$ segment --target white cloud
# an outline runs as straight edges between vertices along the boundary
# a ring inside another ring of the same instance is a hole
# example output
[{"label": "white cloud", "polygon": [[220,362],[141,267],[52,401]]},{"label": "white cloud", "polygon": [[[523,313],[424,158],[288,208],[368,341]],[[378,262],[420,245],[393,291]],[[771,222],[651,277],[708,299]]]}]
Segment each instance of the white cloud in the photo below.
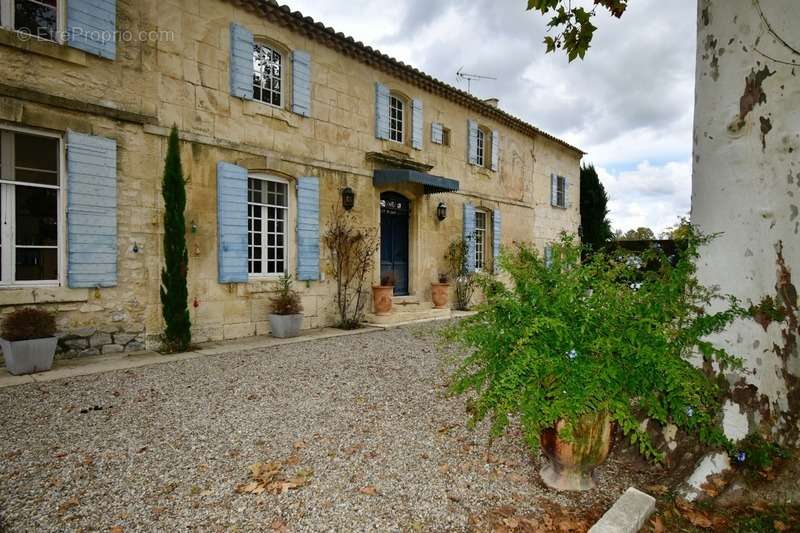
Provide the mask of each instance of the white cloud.
[{"label": "white cloud", "polygon": [[677,222],[678,217],[688,215],[690,209],[691,193],[691,160],[681,162],[670,162],[660,166],[651,165],[648,161],[643,161],[633,170],[614,172],[602,167],[595,168],[609,195],[610,216],[614,229],[626,230],[644,226],[651,228],[657,235]]}]

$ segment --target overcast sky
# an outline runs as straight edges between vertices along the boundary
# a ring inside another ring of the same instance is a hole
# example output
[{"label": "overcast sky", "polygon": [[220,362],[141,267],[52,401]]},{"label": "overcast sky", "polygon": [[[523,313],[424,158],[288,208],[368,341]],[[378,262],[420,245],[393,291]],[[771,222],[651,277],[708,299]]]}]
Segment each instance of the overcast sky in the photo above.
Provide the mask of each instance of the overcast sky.
[{"label": "overcast sky", "polygon": [[634,0],[621,20],[599,15],[595,23],[599,28],[586,59],[569,64],[564,54],[544,54],[545,17],[525,10],[527,0],[350,0],[346,2],[292,0],[289,6],[450,84],[467,89],[454,75],[461,66],[467,72],[496,77],[497,81],[472,82],[472,93],[481,98],[499,97],[501,108],[589,152],[583,161],[594,163],[610,196],[612,227],[624,230],[645,225],[659,232],[690,211],[696,0]]}]

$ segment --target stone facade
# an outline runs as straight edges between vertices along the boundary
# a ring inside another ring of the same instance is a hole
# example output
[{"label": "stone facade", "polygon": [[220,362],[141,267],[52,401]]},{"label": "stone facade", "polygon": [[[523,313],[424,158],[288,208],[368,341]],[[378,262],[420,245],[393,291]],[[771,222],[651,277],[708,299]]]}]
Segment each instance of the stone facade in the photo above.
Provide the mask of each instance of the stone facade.
[{"label": "stone facade", "polygon": [[[277,176],[293,184],[300,175],[320,178],[320,228],[323,232],[345,186],[357,194],[353,212],[363,226],[377,228],[380,223],[379,193],[394,190],[411,199],[409,293],[430,302],[430,284],[445,267],[444,253],[449,242],[462,234],[462,203],[502,212],[502,245],[529,241],[542,248],[562,231],[578,232],[580,151],[476,100],[417,72],[376,66],[377,54],[343,52],[335,43],[237,3],[220,0],[178,1],[116,1],[118,30],[135,36],[144,31],[157,38],[119,40],[115,60],[104,59],[57,43],[19,40],[14,32],[0,28],[0,61],[4,79],[0,87],[0,129],[19,127],[62,133],[68,130],[114,139],[117,144],[117,285],[109,288],[70,289],[63,279],[59,287],[0,287],[0,315],[22,305],[41,305],[56,311],[64,352],[77,355],[130,351],[156,347],[163,328],[159,296],[163,202],[160,189],[167,135],[172,124],[179,128],[188,199],[186,215],[189,256],[189,295],[194,342],[268,334],[268,299],[275,286],[275,279],[254,279],[247,283],[223,284],[218,282],[216,165],[223,160],[255,172]],[[282,51],[303,50],[311,54],[311,117],[291,113],[290,63],[283,109],[230,95],[230,23],[246,26],[259,42],[269,43]],[[375,85],[377,81],[399,94],[424,101],[424,142],[421,150],[375,137]],[[431,173],[460,181],[460,191],[427,196],[417,183],[381,188],[373,185],[373,171],[379,165],[366,156],[374,152],[432,168]],[[333,285],[323,249],[321,280],[296,283],[304,305],[305,329],[334,324]],[[467,121],[471,119],[500,136],[498,171],[467,163]],[[297,271],[294,238],[296,191],[289,186],[288,273]],[[551,174],[566,176],[569,181],[566,209],[551,206]],[[443,123],[450,131],[450,146],[431,143],[431,122]],[[448,204],[448,217],[440,222],[435,215],[438,203]],[[376,262],[374,282],[380,277]]]}]

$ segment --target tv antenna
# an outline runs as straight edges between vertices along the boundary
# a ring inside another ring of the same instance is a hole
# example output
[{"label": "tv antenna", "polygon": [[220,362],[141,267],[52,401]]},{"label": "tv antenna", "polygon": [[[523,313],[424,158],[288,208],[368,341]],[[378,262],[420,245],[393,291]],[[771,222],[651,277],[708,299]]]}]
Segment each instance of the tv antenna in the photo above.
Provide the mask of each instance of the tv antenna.
[{"label": "tv antenna", "polygon": [[497,78],[493,77],[480,75],[476,74],[467,73],[463,72],[463,67],[459,68],[456,74],[458,79],[467,81],[468,89],[467,93],[471,93],[471,82],[474,80],[496,80]]}]

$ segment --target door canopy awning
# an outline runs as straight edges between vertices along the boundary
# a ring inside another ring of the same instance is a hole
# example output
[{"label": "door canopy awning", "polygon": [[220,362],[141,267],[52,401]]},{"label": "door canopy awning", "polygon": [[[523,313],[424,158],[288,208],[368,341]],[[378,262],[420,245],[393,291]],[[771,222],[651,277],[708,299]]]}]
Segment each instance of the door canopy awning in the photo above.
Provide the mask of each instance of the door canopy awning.
[{"label": "door canopy awning", "polygon": [[424,194],[433,194],[437,193],[459,191],[459,182],[456,180],[433,175],[414,170],[404,169],[375,169],[373,177],[373,182],[375,186],[381,186],[402,183],[414,183],[424,185]]}]

